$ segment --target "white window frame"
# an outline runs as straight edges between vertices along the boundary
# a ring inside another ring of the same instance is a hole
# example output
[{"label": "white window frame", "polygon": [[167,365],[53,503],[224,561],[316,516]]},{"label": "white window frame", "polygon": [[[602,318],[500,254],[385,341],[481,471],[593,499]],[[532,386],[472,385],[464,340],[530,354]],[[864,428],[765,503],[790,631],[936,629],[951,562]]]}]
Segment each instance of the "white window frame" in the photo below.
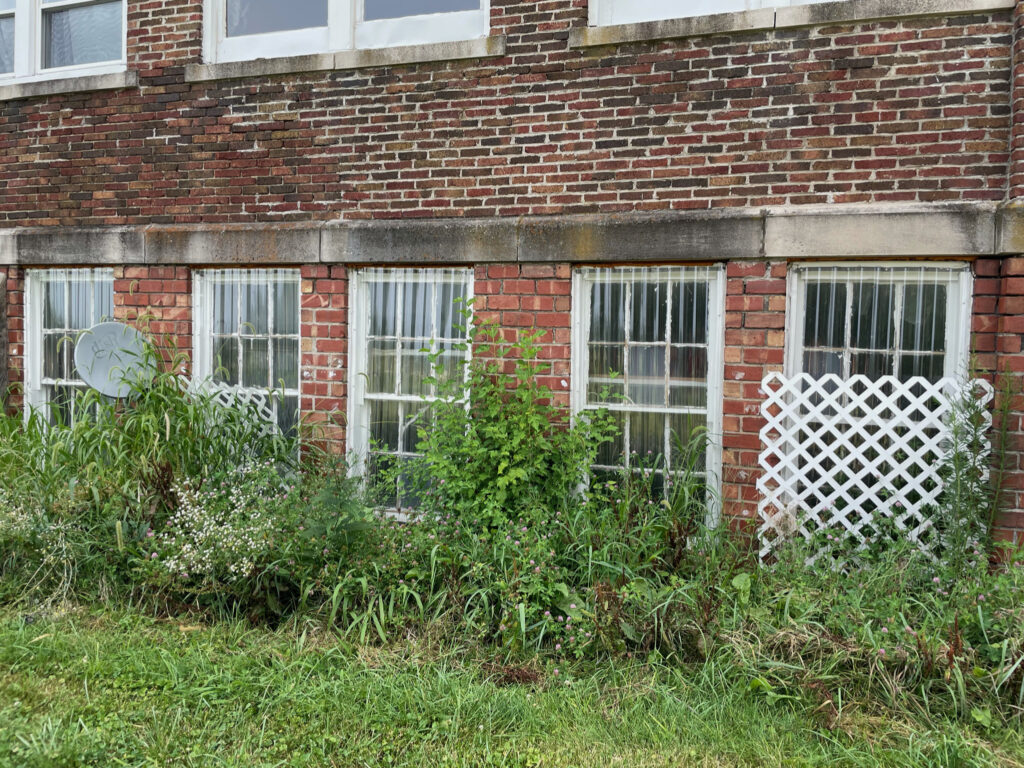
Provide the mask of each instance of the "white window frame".
[{"label": "white window frame", "polygon": [[[113,286],[114,277],[112,268],[71,268],[67,269],[30,269],[25,272],[24,310],[25,314],[25,384],[26,420],[33,409],[38,412],[48,421],[50,417],[49,403],[46,398],[44,388],[51,386],[65,386],[84,389],[88,386],[80,379],[51,379],[43,376],[43,314],[45,303],[43,292],[48,283],[55,280],[66,281],[71,275],[89,275],[94,281],[107,278]],[[70,312],[69,296],[65,288],[65,311]],[[87,329],[76,329],[79,334]],[[89,300],[94,302],[94,292]]]},{"label": "white window frame", "polygon": [[[811,273],[835,268],[837,275],[848,275],[847,279],[853,278],[859,270],[871,271],[888,268],[899,270],[921,269],[922,273],[919,282],[934,284],[940,283],[947,286],[946,347],[943,377],[964,377],[967,373],[969,359],[973,290],[973,276],[969,264],[962,262],[915,262],[873,261],[847,262],[818,262],[790,265],[788,275],[785,368],[787,375],[796,375],[803,372],[804,343],[807,275]],[[909,284],[907,279],[892,279],[892,284]],[[847,310],[846,333],[850,334],[851,320]]]},{"label": "white window frame", "polygon": [[0,73],[0,85],[13,82],[34,82],[69,77],[91,76],[124,72],[127,68],[127,12],[128,0],[120,0],[122,13],[122,33],[120,57],[112,60],[81,65],[47,68],[43,67],[43,27],[42,18],[44,11],[52,11],[64,8],[97,4],[91,0],[62,0],[44,5],[42,0],[16,0],[14,13],[15,23],[14,71],[10,73]]},{"label": "white window frame", "polygon": [[227,0],[204,0],[204,58],[207,63],[215,63],[327,53],[357,49],[369,49],[463,41],[486,37],[490,27],[490,0],[481,0],[480,10],[428,14],[391,19],[367,21],[363,19],[364,0],[327,0],[328,26],[315,28],[230,37],[226,35],[227,13]]},{"label": "white window frame", "polygon": [[[241,385],[241,367],[238,385],[217,385],[242,392],[254,392],[262,394],[281,394],[286,397],[297,397],[297,425],[301,417],[302,358],[301,291],[301,273],[299,269],[286,268],[252,269],[231,268],[227,269],[206,269],[193,271],[193,380],[203,382],[212,381],[214,372],[214,330],[214,302],[213,289],[218,277],[227,273],[238,273],[239,277],[271,272],[288,274],[288,283],[294,283],[299,294],[296,311],[296,323],[299,344],[295,388],[273,388],[245,386]],[[273,413],[276,426],[280,402],[278,397],[268,397],[267,406]],[[274,290],[268,290],[267,308],[269,317],[273,318],[275,310]],[[273,343],[267,345],[272,367]],[[275,334],[267,334],[267,338],[274,338]],[[294,334],[276,334],[290,337]]]},{"label": "white window frame", "polygon": [[[349,345],[347,450],[352,459],[350,465],[353,476],[362,476],[370,453],[370,411],[368,404],[370,400],[415,403],[431,402],[437,398],[426,396],[380,394],[367,395],[368,350],[370,307],[369,286],[379,269],[352,270],[349,274]],[[438,269],[397,268],[386,270],[399,274],[417,275],[419,280],[438,278],[455,273],[464,273],[466,287],[465,300],[467,309],[471,309],[474,295],[474,272],[472,268],[442,268]],[[395,331],[402,329],[401,302],[396,307]],[[418,454],[402,452],[400,447],[392,454],[399,457],[412,457]],[[472,344],[468,341],[465,358],[468,365],[472,357]],[[472,320],[466,319],[468,329]]]},{"label": "white window frame", "polygon": [[[684,0],[596,0],[589,0],[589,25],[594,26],[603,26],[638,23],[730,13],[829,2],[833,0]],[[685,4],[685,12],[679,7]]]},{"label": "white window frame", "polygon": [[[724,264],[709,265],[598,267],[587,267],[574,270],[572,291],[571,408],[575,418],[584,411],[605,409],[611,412],[649,412],[670,415],[701,413],[706,414],[708,437],[705,472],[708,488],[712,491],[708,500],[708,526],[717,525],[721,518],[721,502],[725,320],[726,281]],[[662,281],[666,273],[682,275],[694,268],[707,271],[708,277],[708,362],[707,399],[705,408],[686,406],[667,407],[609,403],[588,403],[589,359],[588,349],[591,315],[590,286],[594,284],[593,276],[604,271],[618,269],[630,272],[641,271],[646,267]]]}]

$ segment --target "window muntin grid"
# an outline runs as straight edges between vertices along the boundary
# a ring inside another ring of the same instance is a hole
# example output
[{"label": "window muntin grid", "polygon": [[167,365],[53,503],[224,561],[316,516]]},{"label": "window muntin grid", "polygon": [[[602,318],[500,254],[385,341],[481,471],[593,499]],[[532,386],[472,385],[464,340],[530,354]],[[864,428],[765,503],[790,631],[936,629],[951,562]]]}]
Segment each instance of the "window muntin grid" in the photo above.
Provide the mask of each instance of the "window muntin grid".
[{"label": "window muntin grid", "polygon": [[706,467],[717,473],[721,429],[720,404],[722,380],[722,268],[698,266],[694,267],[632,267],[578,270],[577,277],[577,329],[576,344],[577,410],[605,408],[612,412],[622,430],[618,441],[601,447],[597,468],[605,471],[648,464],[660,455],[671,467],[676,436],[685,441],[696,428],[707,428],[710,440]]},{"label": "window muntin grid", "polygon": [[[437,397],[437,385],[427,380],[437,376],[429,357],[437,352],[446,376],[463,376],[465,363],[470,359],[468,309],[472,294],[472,270],[462,269],[366,269],[353,273],[353,316],[350,322],[354,364],[351,373],[353,449],[363,461],[366,474],[371,476],[381,467],[417,457],[418,430],[429,416],[429,402]],[[402,498],[398,488],[393,498],[384,501],[398,509],[410,506],[410,500]]]},{"label": "window muntin grid", "polygon": [[197,308],[202,318],[201,331],[197,338],[197,373],[219,385],[249,391],[269,394],[268,402],[283,433],[290,434],[297,429],[299,413],[300,349],[300,273],[295,269],[207,270],[196,273]]},{"label": "window muntin grid", "polygon": [[75,419],[72,407],[75,395],[87,386],[80,378],[74,364],[74,351],[79,336],[94,325],[113,319],[113,270],[108,268],[87,269],[27,270],[29,343],[27,349],[28,385],[27,400],[29,405],[42,411],[50,422],[70,423]]},{"label": "window muntin grid", "polygon": [[834,266],[799,267],[796,272],[798,283],[798,313],[790,329],[797,334],[796,353],[791,359],[796,369],[818,376],[834,373],[844,379],[858,374],[874,379],[891,374],[905,380],[917,375],[933,381],[960,373],[966,364],[962,305],[966,299],[965,280],[970,278],[968,268],[960,265],[946,267],[861,265],[856,267]]}]

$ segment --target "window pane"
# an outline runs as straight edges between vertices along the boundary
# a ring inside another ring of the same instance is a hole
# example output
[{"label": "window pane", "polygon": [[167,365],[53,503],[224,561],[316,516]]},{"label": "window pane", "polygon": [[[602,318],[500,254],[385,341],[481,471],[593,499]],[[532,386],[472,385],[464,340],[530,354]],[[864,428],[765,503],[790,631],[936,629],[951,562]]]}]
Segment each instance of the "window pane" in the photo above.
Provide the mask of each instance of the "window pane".
[{"label": "window pane", "polygon": [[676,283],[673,287],[673,306],[672,339],[673,343],[683,343],[706,344],[708,340],[708,293],[709,287],[707,283]]},{"label": "window pane", "polygon": [[269,311],[268,298],[269,288],[266,282],[257,278],[258,280],[241,286],[242,295],[240,324],[240,332],[244,335],[257,335],[269,333]]},{"label": "window pane", "polygon": [[430,338],[432,332],[433,312],[433,287],[430,283],[418,282],[409,282],[404,285],[404,294],[402,328],[402,336],[409,337]]},{"label": "window pane", "polygon": [[671,351],[670,368],[670,378],[677,379],[697,380],[702,382],[706,380],[708,366],[707,349],[703,347],[687,347],[677,348],[673,347]]},{"label": "window pane", "polygon": [[804,347],[844,347],[846,295],[846,285],[842,283],[809,283],[806,287],[806,296],[804,338]]},{"label": "window pane", "polygon": [[395,394],[396,358],[395,352],[397,344],[393,341],[371,341],[368,345],[368,371],[367,392]]},{"label": "window pane", "polygon": [[232,386],[238,384],[238,339],[234,337],[214,339],[213,365],[214,369],[212,373],[214,380]]},{"label": "window pane", "polygon": [[[14,52],[14,17],[13,15],[0,18],[0,73],[8,73],[13,72]],[[0,2],[0,10],[4,7]]]},{"label": "window pane", "polygon": [[936,381],[944,376],[944,355],[938,354],[936,355],[905,355],[901,357],[899,377],[904,380],[917,376],[921,376],[931,381]]},{"label": "window pane", "polygon": [[828,374],[842,375],[843,371],[842,362],[842,357],[841,353],[816,351],[807,351],[804,355],[804,361],[803,370],[807,373],[816,378],[822,377]]},{"label": "window pane", "polygon": [[481,7],[480,0],[365,0],[365,10],[364,19],[368,21],[417,15],[448,12],[477,10]]},{"label": "window pane", "polygon": [[610,342],[625,342],[625,286],[619,283],[599,282],[592,286],[591,297],[591,319],[590,340],[595,342],[599,341]]},{"label": "window pane", "polygon": [[66,284],[64,280],[47,280],[45,287],[43,318],[43,326],[47,329],[63,329],[67,327],[67,320],[65,310],[65,292]]},{"label": "window pane", "polygon": [[286,334],[299,335],[299,283],[285,280],[275,282],[274,287],[275,304],[274,333],[282,335]]},{"label": "window pane", "polygon": [[665,454],[665,415],[657,413],[641,413],[630,413],[630,453],[641,461],[646,461]]},{"label": "window pane", "polygon": [[590,344],[589,349],[589,377],[594,378],[604,378],[614,375],[622,376],[624,372],[624,346],[612,346],[604,344]]},{"label": "window pane", "polygon": [[370,336],[395,336],[396,301],[396,284],[388,282],[375,282],[368,285],[370,325]]},{"label": "window pane", "polygon": [[885,376],[893,375],[893,356],[880,352],[866,352],[851,354],[851,375],[864,375],[872,379],[876,379]]},{"label": "window pane", "polygon": [[227,0],[227,33],[228,37],[319,27],[327,26],[327,0],[291,0],[287,2],[280,0]]},{"label": "window pane", "polygon": [[370,414],[369,425],[370,431],[370,449],[375,450],[387,450],[392,451],[397,450],[399,431],[399,404],[395,402],[370,402]]},{"label": "window pane", "polygon": [[62,8],[43,12],[43,67],[49,68],[79,65],[96,62],[121,60],[124,35],[122,28],[122,2],[106,3]]},{"label": "window pane", "polygon": [[613,440],[600,446],[597,456],[597,464],[607,466],[614,466],[623,464],[625,446],[624,439],[624,425],[625,415],[620,412],[612,412],[611,417],[615,427]]},{"label": "window pane", "polygon": [[412,341],[412,348],[403,349],[401,355],[401,381],[400,394],[421,396],[430,394],[430,386],[425,380],[433,375],[429,353],[421,351],[429,343],[424,340],[419,345]]},{"label": "window pane", "polygon": [[945,350],[946,308],[947,304],[946,285],[907,285],[905,291],[904,310],[902,328],[902,349],[916,351],[941,351]]},{"label": "window pane", "polygon": [[668,310],[668,285],[661,283],[634,283],[632,287],[632,309],[631,342],[656,342],[665,340]]},{"label": "window pane", "polygon": [[16,0],[0,0],[0,13],[8,12],[12,12],[15,10]]},{"label": "window pane", "polygon": [[438,287],[438,317],[436,333],[438,339],[460,339],[466,335],[457,329],[465,326],[466,322],[463,311],[467,309],[465,302],[465,294],[466,288],[464,284],[441,283]]},{"label": "window pane", "polygon": [[238,284],[231,280],[220,280],[215,283],[213,287],[213,332],[218,333],[230,334],[238,332],[239,319],[238,310]]},{"label": "window pane", "polygon": [[278,403],[277,412],[277,423],[282,433],[289,436],[294,435],[297,429],[299,420],[299,404],[297,396],[286,396]]},{"label": "window pane", "polygon": [[242,385],[246,387],[267,388],[271,387],[269,364],[269,339],[263,338],[242,338],[242,345],[243,356],[242,363]]},{"label": "window pane", "polygon": [[298,356],[299,345],[298,338],[274,338],[273,343],[274,370],[272,374],[272,384],[273,388],[279,388],[283,385],[285,389],[298,389],[299,354]]},{"label": "window pane", "polygon": [[852,292],[851,340],[852,346],[864,349],[885,350],[892,349],[894,342],[894,318],[895,314],[894,293],[891,285],[875,283],[858,283],[853,285]]},{"label": "window pane", "polygon": [[88,329],[93,325],[92,320],[91,306],[92,283],[79,280],[71,280],[69,284],[69,295],[70,301],[69,312],[71,328],[81,330]]},{"label": "window pane", "polygon": [[65,378],[64,357],[64,341],[66,337],[62,334],[45,334],[43,338],[43,348],[42,373],[45,378],[52,379]]}]

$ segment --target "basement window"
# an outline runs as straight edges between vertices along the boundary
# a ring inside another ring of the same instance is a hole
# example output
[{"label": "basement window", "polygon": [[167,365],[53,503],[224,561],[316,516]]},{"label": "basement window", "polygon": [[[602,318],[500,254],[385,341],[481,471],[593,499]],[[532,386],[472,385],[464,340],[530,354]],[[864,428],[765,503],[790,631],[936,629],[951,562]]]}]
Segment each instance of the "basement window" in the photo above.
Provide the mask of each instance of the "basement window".
[{"label": "basement window", "polygon": [[76,394],[87,387],[78,374],[74,361],[75,346],[80,335],[96,324],[113,319],[113,270],[103,269],[26,270],[26,401],[29,407],[42,413],[48,421],[69,424],[74,421],[73,405]]},{"label": "basement window", "polygon": [[832,373],[844,379],[860,374],[872,379],[893,375],[905,380],[918,375],[932,381],[965,373],[967,364],[971,290],[971,274],[965,265],[922,266],[864,264],[860,266],[808,266],[795,268],[791,284],[792,306],[796,311],[789,317],[789,370],[821,377]]},{"label": "basement window", "polygon": [[293,0],[285,4],[278,0],[206,0],[213,24],[207,23],[207,61],[224,62],[328,53],[339,51],[462,41],[486,36],[489,29],[489,0]]},{"label": "basement window", "polygon": [[293,434],[297,428],[299,415],[300,347],[300,275],[298,269],[231,269],[227,270],[201,270],[194,273],[195,313],[194,359],[196,377],[218,387],[264,398],[283,434]]},{"label": "basement window", "polygon": [[472,269],[363,269],[352,273],[349,335],[351,347],[349,390],[349,447],[366,477],[373,479],[386,474],[393,485],[380,489],[382,506],[400,511],[417,505],[404,491],[400,469],[401,463],[415,456],[419,430],[429,420],[429,403],[437,397],[437,369],[432,366],[433,354],[447,376],[463,375],[465,364],[470,358],[468,309],[472,294]]},{"label": "basement window", "polygon": [[596,469],[610,473],[626,468],[643,469],[660,460],[671,470],[677,441],[687,442],[696,430],[707,430],[708,442],[703,471],[716,478],[720,475],[721,454],[724,329],[724,273],[720,266],[591,268],[577,271],[574,286],[573,403],[575,412],[607,408],[615,417],[622,432],[616,442],[601,446]]},{"label": "basement window", "polygon": [[107,74],[124,71],[126,67],[126,0],[0,0],[0,84],[6,81],[19,82]]}]

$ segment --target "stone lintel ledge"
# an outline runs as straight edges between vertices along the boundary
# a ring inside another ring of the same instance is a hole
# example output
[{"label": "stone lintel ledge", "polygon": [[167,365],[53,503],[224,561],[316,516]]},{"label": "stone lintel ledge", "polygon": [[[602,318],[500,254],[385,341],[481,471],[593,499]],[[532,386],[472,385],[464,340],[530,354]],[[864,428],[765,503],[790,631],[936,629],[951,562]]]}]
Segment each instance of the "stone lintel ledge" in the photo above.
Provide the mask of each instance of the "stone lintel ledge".
[{"label": "stone lintel ledge", "polygon": [[45,227],[0,230],[0,264],[30,267],[145,264],[208,266],[256,266],[317,264],[382,265],[464,265],[498,263],[655,264],[769,260],[773,261],[958,258],[1024,253],[1024,205],[962,204],[918,205],[810,206],[694,211],[676,214],[588,215],[487,219],[378,220],[246,225],[154,225],[136,228],[85,229]]},{"label": "stone lintel ledge", "polygon": [[473,40],[371,49],[361,49],[288,57],[255,59],[246,61],[186,65],[185,82],[199,82],[230,79],[238,79],[298,73],[357,69],[504,56],[507,39],[503,36],[491,36]]},{"label": "stone lintel ledge", "polygon": [[57,78],[27,82],[14,82],[0,85],[0,102],[60,94],[122,89],[134,87],[138,85],[138,73],[134,71],[122,71],[113,73]]},{"label": "stone lintel ledge", "polygon": [[936,17],[1010,10],[1014,8],[1014,0],[838,0],[833,2],[815,3],[724,14],[718,14],[615,25],[578,27],[570,30],[570,47],[580,48],[636,42],[712,35],[903,18]]}]

